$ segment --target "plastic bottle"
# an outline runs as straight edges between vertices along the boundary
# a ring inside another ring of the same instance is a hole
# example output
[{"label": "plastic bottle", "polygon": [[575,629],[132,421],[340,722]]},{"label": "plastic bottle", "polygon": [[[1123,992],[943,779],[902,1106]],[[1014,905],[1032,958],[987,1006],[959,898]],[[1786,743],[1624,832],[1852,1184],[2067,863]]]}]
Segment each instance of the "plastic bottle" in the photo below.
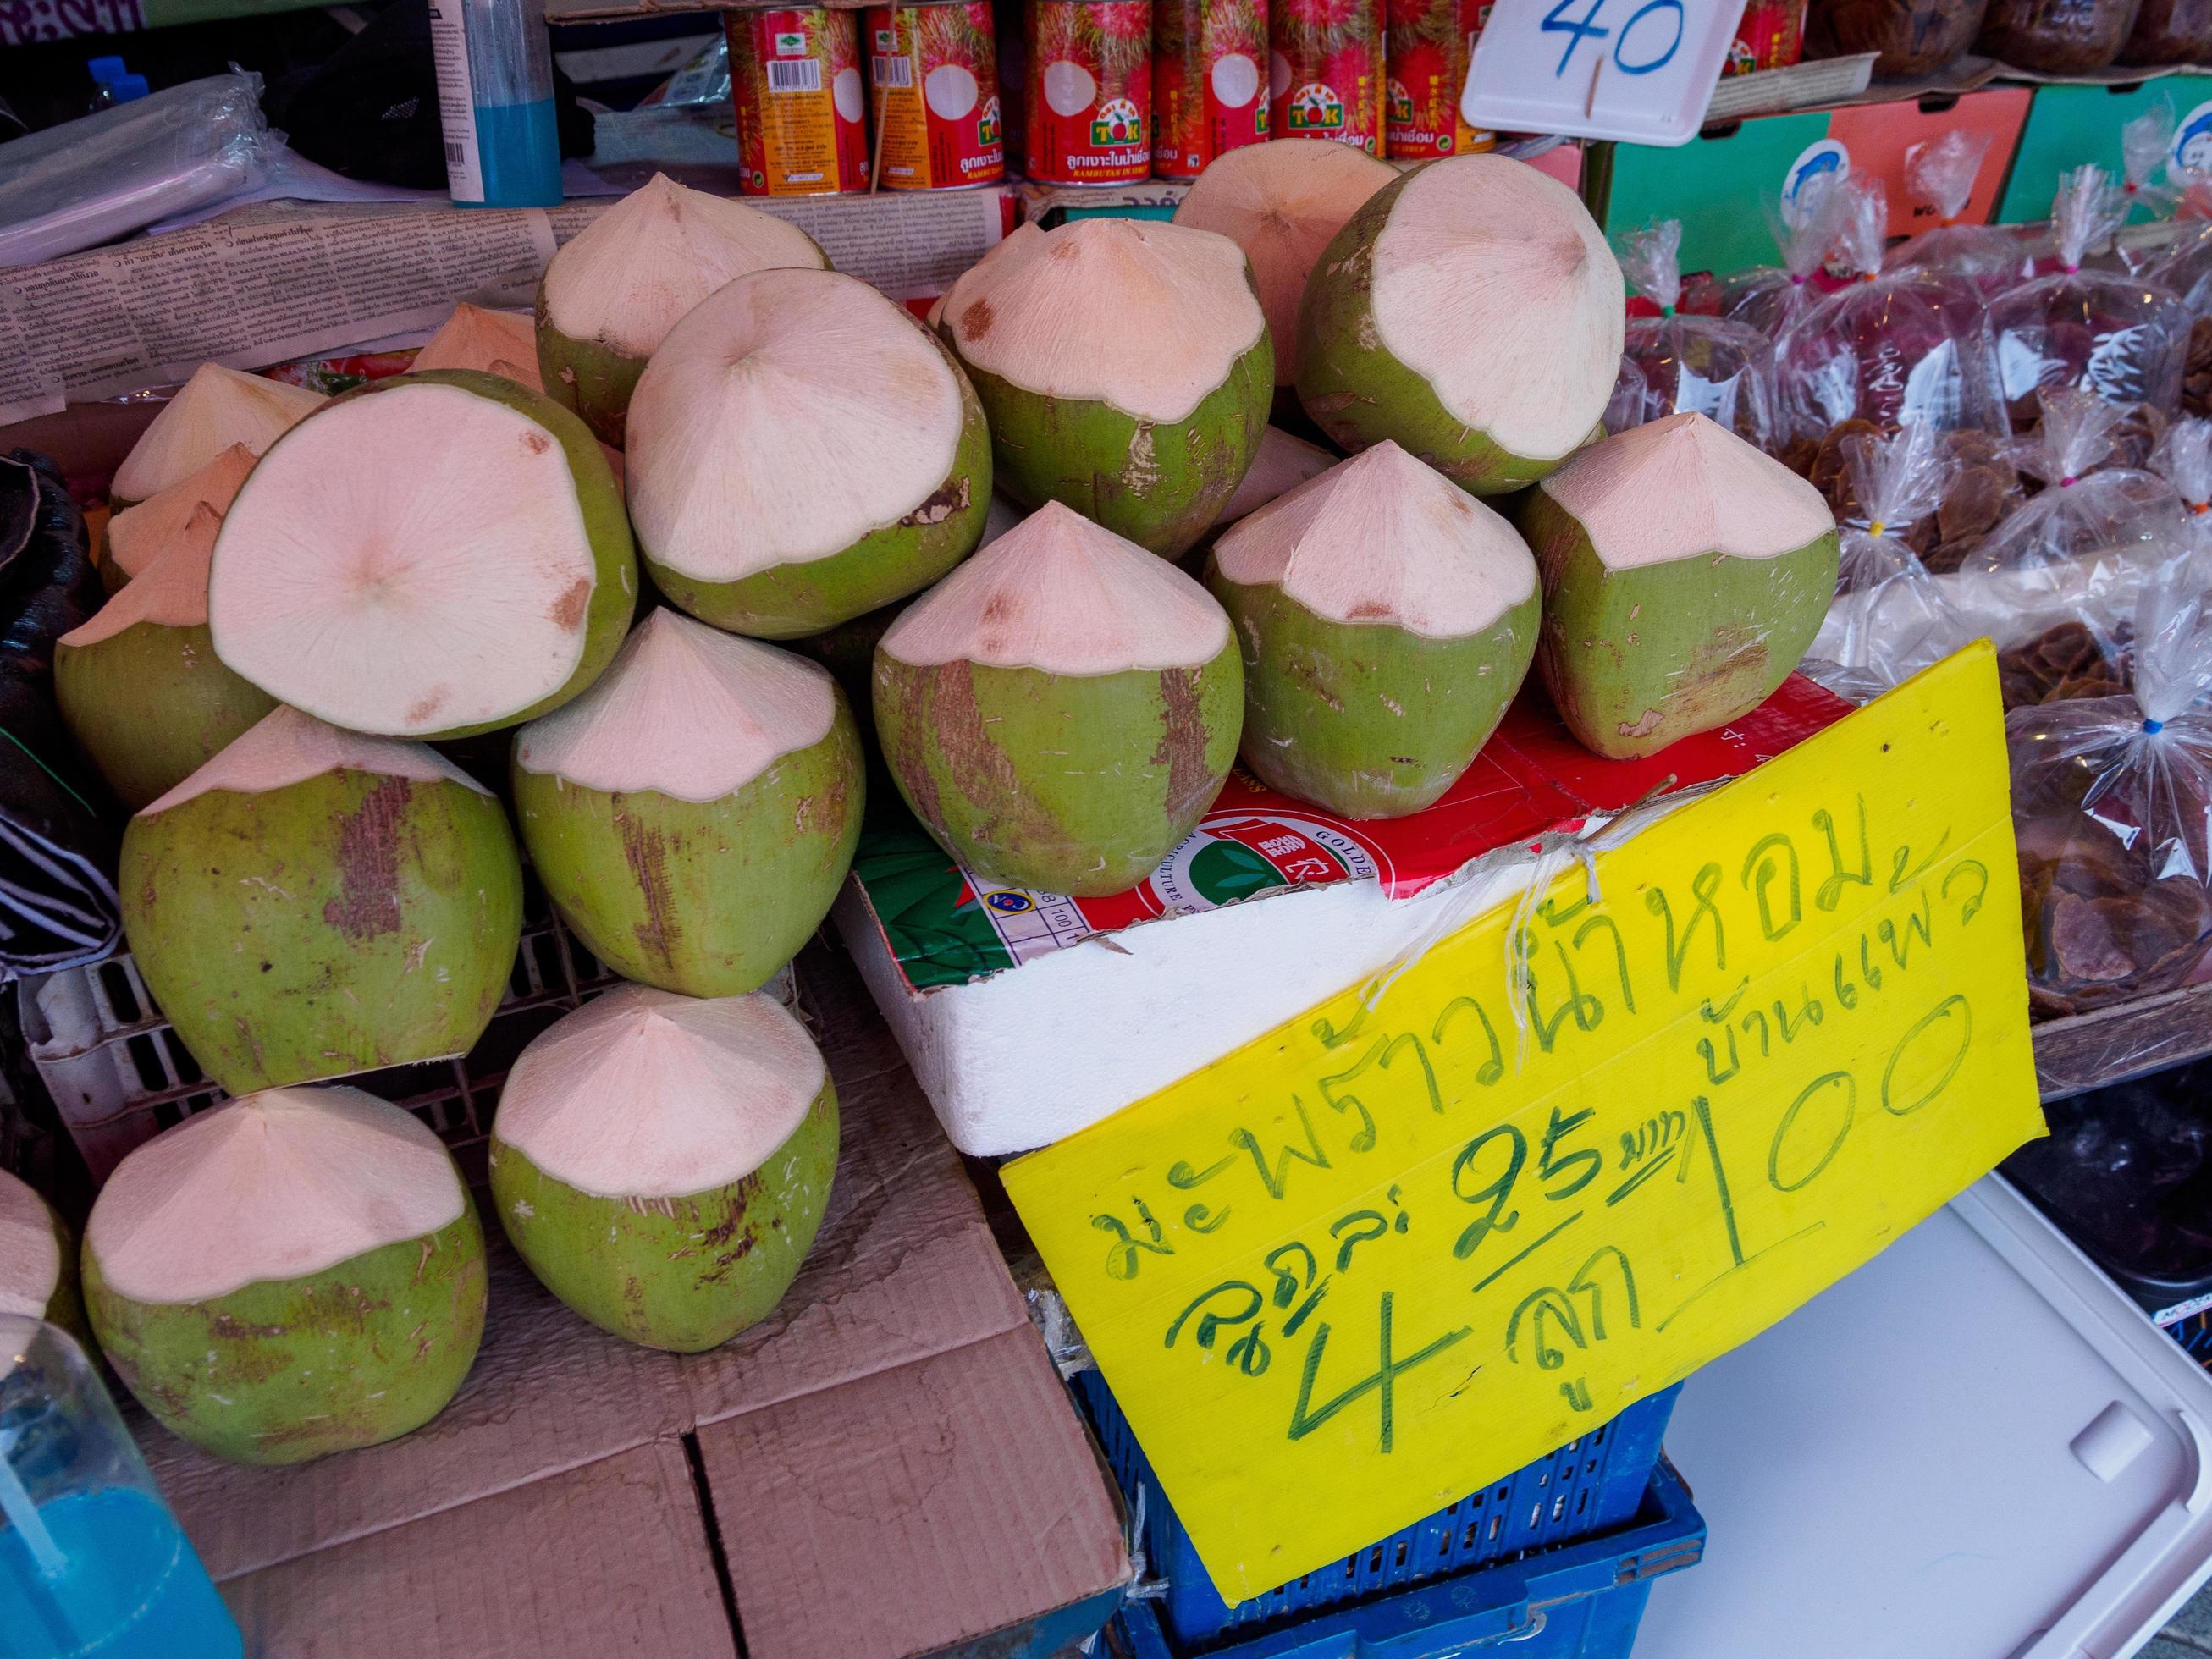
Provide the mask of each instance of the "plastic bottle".
[{"label": "plastic bottle", "polygon": [[436,66],[451,197],[459,205],[506,208],[558,205],[562,199],[559,146],[552,92],[552,64],[541,0],[430,0],[429,25]]}]

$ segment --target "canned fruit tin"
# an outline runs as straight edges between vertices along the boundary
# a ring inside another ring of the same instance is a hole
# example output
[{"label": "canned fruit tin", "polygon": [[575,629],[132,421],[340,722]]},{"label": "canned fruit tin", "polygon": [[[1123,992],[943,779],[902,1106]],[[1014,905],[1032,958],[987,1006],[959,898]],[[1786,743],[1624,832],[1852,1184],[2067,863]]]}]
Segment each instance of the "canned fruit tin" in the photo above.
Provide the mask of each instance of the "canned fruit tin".
[{"label": "canned fruit tin", "polygon": [[1383,35],[1379,0],[1273,0],[1269,7],[1271,123],[1272,138],[1321,138],[1352,143],[1377,156],[1383,152]]},{"label": "canned fruit tin", "polygon": [[813,8],[726,13],[725,18],[741,160],[743,194],[778,196],[832,194],[866,190],[868,181],[868,157],[856,14]]},{"label": "canned fruit tin", "polygon": [[1000,181],[1006,173],[992,0],[951,0],[951,3],[870,7],[864,15],[882,189],[918,191],[951,189]]},{"label": "canned fruit tin", "polygon": [[1054,184],[1115,184],[1143,180],[1151,177],[1151,59],[1152,11],[1151,0],[1029,0],[1025,27],[1028,65],[1025,171],[1031,179]]},{"label": "canned fruit tin", "polygon": [[1496,134],[1468,125],[1459,111],[1474,46],[1492,9],[1492,0],[1386,0],[1387,31],[1386,152],[1393,159],[1422,159],[1487,150],[1496,147]]},{"label": "canned fruit tin", "polygon": [[1266,0],[1155,0],[1153,81],[1154,172],[1162,178],[1194,179],[1221,153],[1269,137],[1269,110],[1265,82],[1267,44]]}]

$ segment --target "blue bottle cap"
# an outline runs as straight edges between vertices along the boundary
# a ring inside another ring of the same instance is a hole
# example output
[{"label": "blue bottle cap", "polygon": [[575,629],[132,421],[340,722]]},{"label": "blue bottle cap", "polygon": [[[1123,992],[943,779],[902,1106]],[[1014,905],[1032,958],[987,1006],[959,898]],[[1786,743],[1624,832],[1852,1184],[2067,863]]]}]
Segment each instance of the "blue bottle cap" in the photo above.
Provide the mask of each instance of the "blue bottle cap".
[{"label": "blue bottle cap", "polygon": [[149,96],[150,89],[147,78],[143,75],[133,73],[121,76],[110,83],[110,90],[114,102],[118,105]]},{"label": "blue bottle cap", "polygon": [[126,74],[125,60],[120,56],[101,56],[88,59],[87,65],[88,72],[95,84],[106,85],[114,82]]}]

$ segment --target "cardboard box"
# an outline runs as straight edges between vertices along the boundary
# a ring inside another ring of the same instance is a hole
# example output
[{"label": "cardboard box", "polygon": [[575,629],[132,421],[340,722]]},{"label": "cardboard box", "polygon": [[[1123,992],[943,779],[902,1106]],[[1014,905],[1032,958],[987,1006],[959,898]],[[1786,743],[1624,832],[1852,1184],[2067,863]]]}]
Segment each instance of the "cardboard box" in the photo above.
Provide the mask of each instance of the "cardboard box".
[{"label": "cardboard box", "polygon": [[2127,122],[2165,100],[2183,127],[2212,100],[2212,82],[2199,72],[2167,74],[2114,84],[2057,84],[2035,87],[2008,179],[1995,216],[1999,222],[2033,222],[2046,220],[2062,174],[2089,162],[2103,167],[2116,179],[2122,175],[2121,129]]},{"label": "cardboard box", "polygon": [[975,1193],[844,959],[817,945],[800,963],[802,993],[839,1089],[842,1148],[830,1212],[801,1275],[771,1319],[710,1354],[676,1356],[625,1344],[571,1314],[538,1285],[491,1224],[490,1316],[476,1369],[447,1411],[412,1437],[293,1469],[248,1469],[209,1458],[133,1413],[132,1425],[164,1491],[261,1656],[369,1654],[592,1659],[638,1651],[682,1659],[898,1659],[966,1649],[1041,1659],[1103,1623],[1130,1575],[1115,1496],[996,1249]]}]

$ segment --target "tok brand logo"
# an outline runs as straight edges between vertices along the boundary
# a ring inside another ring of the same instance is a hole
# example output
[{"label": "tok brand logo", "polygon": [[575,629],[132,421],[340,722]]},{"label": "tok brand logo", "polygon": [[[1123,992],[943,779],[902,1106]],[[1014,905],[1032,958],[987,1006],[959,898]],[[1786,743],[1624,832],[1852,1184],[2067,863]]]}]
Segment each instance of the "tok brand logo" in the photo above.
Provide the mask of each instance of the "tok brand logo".
[{"label": "tok brand logo", "polygon": [[1322,83],[1309,83],[1297,88],[1289,101],[1288,126],[1291,133],[1341,131],[1346,114],[1341,100],[1332,88]]},{"label": "tok brand logo", "polygon": [[806,36],[803,31],[780,32],[774,36],[774,51],[777,56],[801,56],[806,53]]},{"label": "tok brand logo", "polygon": [[976,133],[978,145],[988,146],[1000,142],[1001,117],[1000,100],[995,95],[985,100],[979,112]]},{"label": "tok brand logo", "polygon": [[1410,94],[1401,82],[1393,77],[1388,83],[1387,95],[1389,110],[1389,120],[1395,125],[1411,125],[1415,118]]},{"label": "tok brand logo", "polygon": [[1091,148],[1112,148],[1139,145],[1144,142],[1144,119],[1135,106],[1129,99],[1116,97],[1101,105],[1092,118],[1091,131]]}]

